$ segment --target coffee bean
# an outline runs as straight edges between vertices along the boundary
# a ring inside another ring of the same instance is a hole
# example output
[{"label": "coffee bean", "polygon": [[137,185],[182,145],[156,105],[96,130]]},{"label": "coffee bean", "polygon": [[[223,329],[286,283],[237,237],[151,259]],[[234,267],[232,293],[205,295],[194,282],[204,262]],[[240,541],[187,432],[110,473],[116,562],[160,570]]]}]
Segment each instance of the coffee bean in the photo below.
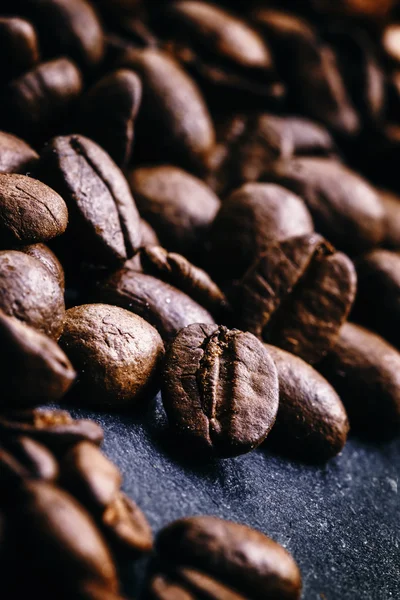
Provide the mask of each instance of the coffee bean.
[{"label": "coffee bean", "polygon": [[168,340],[175,336],[179,330],[193,323],[214,323],[212,316],[208,311],[184,293],[159,279],[133,270],[125,267],[115,273],[101,285],[98,292],[99,300],[120,306],[137,314],[150,323],[157,329],[164,340]]},{"label": "coffee bean", "polygon": [[5,447],[10,454],[26,469],[29,477],[43,480],[51,482],[57,479],[59,472],[58,464],[52,453],[43,445],[29,437],[23,436],[20,436],[5,440]]},{"label": "coffee bean", "polygon": [[39,50],[37,34],[31,23],[23,19],[15,17],[0,17],[0,79],[1,83],[7,82],[30,70],[39,60]]},{"label": "coffee bean", "polygon": [[308,234],[313,232],[313,225],[311,217],[302,199],[282,187],[270,184],[253,183],[245,185],[232,193],[223,203],[210,232],[210,270],[223,280],[237,279],[242,276],[271,240],[282,240],[286,238]]},{"label": "coffee bean", "polygon": [[317,363],[335,343],[341,326],[346,320],[353,303],[356,291],[356,274],[353,264],[347,256],[337,252],[319,235],[313,234],[288,239],[282,242],[271,242],[265,251],[249,270],[238,285],[236,302],[239,322],[243,328],[271,343],[299,356],[308,362]]},{"label": "coffee bean", "polygon": [[189,168],[193,168],[201,172],[204,168],[207,157],[215,142],[215,134],[209,113],[200,91],[194,82],[168,54],[150,48],[148,49],[128,50],[118,66],[132,69],[139,74],[143,85],[143,100],[138,123],[138,146],[137,151],[143,161],[171,161]]},{"label": "coffee bean", "polygon": [[0,173],[27,173],[34,168],[40,156],[25,142],[21,139],[11,134],[4,132],[0,132]]},{"label": "coffee bean", "polygon": [[145,220],[141,218],[141,240],[142,246],[159,246],[160,244],[158,237],[152,226]]},{"label": "coffee bean", "polygon": [[336,392],[320,374],[304,361],[293,355],[268,344],[267,348],[275,363],[277,369],[279,381],[279,407],[276,422],[268,439],[283,453],[296,459],[300,458],[312,462],[326,461],[340,452],[343,448],[346,442],[349,426],[346,412],[342,403]]},{"label": "coffee bean", "polygon": [[1,119],[7,124],[7,129],[30,140],[46,140],[62,122],[71,106],[80,94],[82,90],[82,78],[80,72],[73,62],[65,58],[61,58],[43,63],[11,82],[4,92],[3,106]]},{"label": "coffee bean", "polygon": [[351,428],[375,437],[389,437],[397,434],[400,430],[400,353],[380,337],[364,328],[348,323],[342,327],[337,343],[331,352],[318,367],[320,371],[334,387],[339,394],[349,415]]},{"label": "coffee bean", "polygon": [[45,266],[33,257],[17,251],[1,251],[0,256],[0,308],[5,314],[15,317],[34,328],[51,337],[58,338],[62,330],[65,311],[63,292],[58,282]]},{"label": "coffee bean", "polygon": [[397,194],[387,190],[379,190],[379,197],[385,211],[385,231],[384,246],[390,249],[396,250],[400,250],[400,196]]},{"label": "coffee bean", "polygon": [[186,256],[195,253],[204,240],[207,232],[220,206],[220,201],[211,189],[200,180],[182,170],[172,166],[161,166],[157,167],[144,167],[133,170],[129,175],[129,182],[141,214],[155,230],[163,245],[169,250],[182,253]]},{"label": "coffee bean", "polygon": [[382,46],[384,51],[390,59],[396,63],[400,63],[400,42],[399,44],[400,27],[398,23],[390,23],[384,28],[382,36]]},{"label": "coffee bean", "polygon": [[400,347],[400,254],[386,250],[377,249],[361,257],[356,263],[358,279],[358,292],[353,317],[368,327],[381,335],[397,347]]},{"label": "coffee bean", "polygon": [[110,306],[103,304],[90,304],[69,309],[66,313],[65,324],[60,343],[79,373],[79,398],[87,404],[105,405],[111,408],[127,408],[132,409],[149,400],[157,389],[159,372],[164,354],[163,342],[155,329],[140,317],[116,306]]},{"label": "coffee bean", "polygon": [[83,584],[75,597],[76,600],[128,600],[122,596],[118,593],[111,591],[102,585],[97,583],[89,582],[84,584]]},{"label": "coffee bean", "polygon": [[194,600],[205,597],[209,600],[218,600],[222,598],[225,600],[245,600],[244,596],[240,595],[225,585],[217,581],[213,578],[201,572],[188,568],[181,568],[167,575],[161,574],[156,575],[151,579],[147,597],[152,600],[171,600],[174,598],[179,598],[179,600]]},{"label": "coffee bean", "polygon": [[136,504],[123,493],[119,493],[106,509],[102,516],[102,529],[108,540],[115,552],[129,553],[131,557],[138,557],[143,554],[150,552],[153,546],[153,538],[151,529],[144,514]]},{"label": "coffee bean", "polygon": [[47,446],[57,454],[63,452],[71,446],[82,441],[89,441],[95,444],[100,445],[103,440],[103,429],[93,421],[85,420],[74,420],[67,411],[55,410],[48,410],[32,409],[34,410],[16,411],[0,415],[0,428],[1,436],[8,438],[12,436],[21,435],[28,436]]},{"label": "coffee bean", "polygon": [[132,256],[140,243],[140,219],[133,199],[123,174],[105,151],[89,139],[82,136],[72,135],[53,139],[42,156],[40,176],[62,195],[68,206],[70,219],[68,252],[71,246],[79,248],[80,260],[85,259],[99,266],[117,264]]},{"label": "coffee bean", "polygon": [[131,159],[134,137],[134,125],[141,101],[142,91],[141,81],[135,73],[126,69],[120,69],[106,76],[94,85],[83,100],[78,119],[78,130],[95,141],[107,151],[111,157],[119,166],[123,167],[127,165]]},{"label": "coffee bean", "polygon": [[0,405],[14,407],[19,405],[31,406],[41,402],[57,401],[63,396],[71,386],[75,378],[76,374],[70,362],[59,346],[50,338],[12,317],[7,316],[0,310],[0,375],[3,387],[3,395]]},{"label": "coffee bean", "polygon": [[162,398],[171,428],[184,439],[191,449],[224,457],[239,455],[249,451],[261,444],[274,424],[278,408],[279,396],[278,377],[274,363],[269,353],[253,335],[215,325],[194,324],[181,330],[168,348],[163,378]]},{"label": "coffee bean", "polygon": [[281,546],[261,533],[246,526],[213,517],[192,517],[174,522],[161,532],[157,541],[157,549],[161,559],[174,564],[178,567],[192,568],[211,576],[231,587],[246,598],[253,600],[263,600],[267,598],[285,600],[300,598],[301,578],[299,570],[291,555]]},{"label": "coffee bean", "polygon": [[57,193],[41,182],[23,175],[13,174],[0,174],[0,237],[3,248],[39,242],[47,241],[63,233],[67,227],[68,219],[68,212],[65,202]]},{"label": "coffee bean", "polygon": [[381,19],[385,19],[395,4],[394,0],[374,0],[367,2],[363,0],[339,0],[338,2],[332,3],[327,0],[313,0],[313,7],[322,13],[327,15],[332,14],[356,18],[371,19],[371,21],[375,23],[380,21]]},{"label": "coffee bean", "polygon": [[18,250],[40,261],[49,271],[58,283],[61,289],[65,290],[65,279],[63,267],[53,252],[44,244],[39,243],[26,246],[19,247]]},{"label": "coffee bean", "polygon": [[355,254],[377,245],[384,239],[384,210],[377,193],[373,187],[365,180],[339,162],[322,158],[298,158],[288,162],[276,162],[269,177],[289,188],[304,199],[314,219],[316,229],[322,234],[326,236],[329,241],[343,251]]}]

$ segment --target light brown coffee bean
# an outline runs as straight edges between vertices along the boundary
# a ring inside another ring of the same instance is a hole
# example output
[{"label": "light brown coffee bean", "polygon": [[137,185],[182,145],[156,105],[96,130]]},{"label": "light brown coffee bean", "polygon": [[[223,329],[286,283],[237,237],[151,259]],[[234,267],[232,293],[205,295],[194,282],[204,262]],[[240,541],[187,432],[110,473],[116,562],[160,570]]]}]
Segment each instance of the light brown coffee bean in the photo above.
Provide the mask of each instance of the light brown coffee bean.
[{"label": "light brown coffee bean", "polygon": [[137,557],[143,554],[149,553],[153,547],[153,537],[151,528],[145,516],[138,506],[129,498],[124,493],[119,493],[116,497],[109,505],[103,513],[101,522],[103,531],[113,548],[117,552],[128,553],[132,556]]}]

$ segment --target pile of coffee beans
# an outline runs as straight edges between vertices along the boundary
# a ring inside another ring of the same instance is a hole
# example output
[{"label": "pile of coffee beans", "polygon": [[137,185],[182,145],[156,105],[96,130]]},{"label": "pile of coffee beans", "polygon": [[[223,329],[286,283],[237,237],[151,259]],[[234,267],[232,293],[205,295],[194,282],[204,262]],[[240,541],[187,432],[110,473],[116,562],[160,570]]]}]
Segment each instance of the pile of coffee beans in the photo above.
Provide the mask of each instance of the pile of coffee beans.
[{"label": "pile of coffee beans", "polygon": [[[145,411],[160,389],[170,435],[193,460],[204,462],[236,456],[266,444],[291,458],[319,464],[343,450],[350,428],[359,435],[388,439],[400,433],[400,110],[400,2],[396,0],[238,0],[234,2],[182,0],[2,0],[0,14],[0,372],[3,388],[0,400],[0,562],[6,600],[35,594],[43,598],[119,600],[121,562],[153,551],[152,531],[138,506],[121,491],[122,475],[98,448],[104,434],[95,422],[73,419],[65,410],[37,408],[52,403],[114,411]],[[271,539],[244,526],[209,517],[192,517],[171,524],[159,535],[144,595],[155,600],[297,599],[301,591],[301,575],[291,556]],[[22,554],[26,568],[23,578],[12,576]]]}]

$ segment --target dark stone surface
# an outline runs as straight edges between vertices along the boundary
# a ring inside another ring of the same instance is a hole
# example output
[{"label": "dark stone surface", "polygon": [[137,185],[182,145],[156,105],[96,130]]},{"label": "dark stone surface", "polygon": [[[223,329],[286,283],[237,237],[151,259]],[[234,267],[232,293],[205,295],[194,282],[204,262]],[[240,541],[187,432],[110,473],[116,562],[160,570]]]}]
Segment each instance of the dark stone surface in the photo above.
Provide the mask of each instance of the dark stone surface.
[{"label": "dark stone surface", "polygon": [[[73,410],[74,415],[90,416],[105,428],[104,452],[118,464],[124,476],[124,489],[145,512],[155,532],[171,521],[183,516],[209,514],[245,523],[266,533],[292,552],[302,570],[305,600],[385,600],[400,599],[400,441],[374,445],[354,439],[350,440],[341,455],[322,468],[304,465],[278,457],[263,448],[241,457],[200,465],[189,464],[171,445],[162,408],[159,401],[147,414],[136,418]],[[143,561],[134,566],[128,564],[124,570],[129,594],[136,594],[147,563]]]}]

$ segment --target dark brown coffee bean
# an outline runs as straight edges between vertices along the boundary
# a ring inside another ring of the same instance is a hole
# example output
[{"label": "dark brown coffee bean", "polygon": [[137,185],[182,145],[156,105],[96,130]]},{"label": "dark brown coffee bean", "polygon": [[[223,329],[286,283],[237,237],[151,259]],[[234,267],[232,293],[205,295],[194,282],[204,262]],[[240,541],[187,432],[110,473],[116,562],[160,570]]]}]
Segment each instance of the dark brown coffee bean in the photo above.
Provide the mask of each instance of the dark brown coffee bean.
[{"label": "dark brown coffee bean", "polygon": [[308,234],[313,232],[313,224],[312,219],[303,201],[297,196],[278,185],[253,183],[247,184],[236,190],[224,201],[211,229],[210,236],[211,249],[210,256],[210,269],[223,279],[240,278],[265,248],[271,240],[282,240],[286,238]]},{"label": "dark brown coffee bean", "polygon": [[385,237],[383,243],[386,247],[395,250],[400,250],[400,195],[387,190],[379,190],[379,196],[384,208],[386,217],[385,220]]},{"label": "dark brown coffee bean", "polygon": [[113,502],[119,492],[122,481],[122,477],[118,468],[109,460],[104,456],[97,446],[86,441],[82,441],[71,448],[64,457],[61,466],[62,478],[61,482],[63,486],[91,511],[97,514]]},{"label": "dark brown coffee bean", "polygon": [[395,4],[395,0],[372,0],[368,1],[360,0],[338,0],[337,2],[333,3],[328,0],[312,0],[313,8],[324,14],[332,14],[354,18],[369,19],[374,23],[386,18]]},{"label": "dark brown coffee bean", "polygon": [[295,458],[299,458],[314,462],[326,461],[340,452],[345,445],[349,428],[348,418],[342,402],[336,392],[322,376],[308,364],[294,355],[268,344],[267,348],[273,358],[278,372],[279,384],[279,407],[276,422],[268,439],[285,454]]},{"label": "dark brown coffee bean", "polygon": [[128,600],[122,596],[118,593],[111,591],[102,585],[97,583],[89,582],[82,585],[75,595],[74,600]]},{"label": "dark brown coffee bean", "polygon": [[99,266],[117,264],[132,256],[140,243],[140,218],[127,183],[121,171],[104,150],[94,142],[82,136],[72,135],[53,139],[42,156],[40,176],[62,195],[68,205],[70,220],[70,226],[67,234],[70,238],[70,243],[79,248],[80,260],[85,259]]},{"label": "dark brown coffee bean", "polygon": [[10,407],[21,406],[31,406],[43,402],[56,401],[63,397],[74,381],[76,374],[70,362],[59,346],[50,338],[12,317],[7,316],[0,310],[0,376],[3,388],[3,393],[0,405]]},{"label": "dark brown coffee bean", "polygon": [[[30,475],[28,468],[21,464],[7,449],[0,447],[0,485],[9,493],[18,488],[25,480],[29,479]],[[5,503],[5,494],[2,498],[2,503]]]},{"label": "dark brown coffee bean", "polygon": [[142,93],[141,81],[134,72],[126,69],[120,69],[108,75],[96,83],[83,100],[78,119],[79,131],[95,141],[106,150],[115,162],[122,167],[126,166],[131,159],[134,137],[134,124],[140,105]]},{"label": "dark brown coffee bean", "polygon": [[336,252],[320,235],[314,234],[288,239],[282,242],[271,242],[265,251],[248,271],[238,286],[236,302],[241,326],[269,342],[299,356],[310,363],[318,362],[335,343],[341,326],[346,320],[354,300],[356,291],[356,276],[353,264],[344,254]]},{"label": "dark brown coffee bean", "polygon": [[119,493],[106,509],[102,516],[102,529],[113,548],[116,552],[128,553],[132,556],[137,557],[142,554],[150,552],[153,547],[153,537],[151,528],[145,516],[138,506],[129,498],[124,493]]},{"label": "dark brown coffee bean", "polygon": [[28,144],[21,139],[11,134],[4,132],[0,132],[0,173],[18,173],[27,174],[38,163],[39,155]]},{"label": "dark brown coffee bean", "polygon": [[199,598],[207,598],[207,600],[246,600],[245,597],[239,594],[213,578],[199,571],[188,568],[181,568],[167,575],[161,574],[154,575],[150,582],[146,597],[150,600],[195,600]]},{"label": "dark brown coffee bean", "polygon": [[14,17],[0,17],[0,83],[7,82],[19,76],[23,73],[30,70],[39,60],[39,50],[37,34],[32,24],[25,20]]},{"label": "dark brown coffee bean", "polygon": [[56,452],[64,451],[69,447],[74,445],[82,441],[89,441],[95,444],[100,445],[103,440],[103,431],[101,427],[93,421],[85,420],[74,420],[67,411],[55,410],[46,410],[35,409],[23,411],[14,411],[0,416],[0,427],[1,437],[7,437],[21,435],[28,436],[47,446]]},{"label": "dark brown coffee bean", "polygon": [[340,396],[345,406],[349,416],[352,429],[379,437],[395,435],[400,431],[400,353],[379,336],[359,326],[349,323],[342,327],[337,343],[332,351],[318,367],[320,371],[334,387]]},{"label": "dark brown coffee bean", "polygon": [[190,567],[214,576],[223,583],[227,584],[244,597],[253,600],[264,600],[269,597],[273,600],[292,600],[300,598],[301,586],[301,576],[297,565],[292,557],[283,547],[261,533],[246,526],[213,517],[192,517],[174,522],[161,532],[157,541],[157,549],[162,560],[184,567]]},{"label": "dark brown coffee bean", "polygon": [[193,323],[215,323],[210,313],[184,293],[168,284],[154,277],[133,270],[129,268],[122,268],[100,285],[98,294],[101,301],[120,306],[137,314],[150,323],[157,329],[164,340],[174,337],[179,330]]},{"label": "dark brown coffee bean", "polygon": [[58,464],[52,453],[43,445],[29,437],[23,436],[19,436],[5,441],[5,446],[7,450],[27,471],[30,478],[36,478],[51,482],[57,479],[59,472]]},{"label": "dark brown coffee bean", "polygon": [[207,232],[217,213],[220,206],[220,201],[213,191],[200,180],[180,169],[172,166],[161,166],[157,167],[144,167],[133,170],[129,175],[129,182],[141,214],[155,230],[163,245],[169,250],[179,252],[185,255],[193,254],[197,248],[204,240]]},{"label": "dark brown coffee bean", "polygon": [[60,58],[49,62],[43,63],[10,83],[5,90],[2,110],[4,114],[0,117],[7,123],[7,128],[27,139],[42,140],[48,138],[54,130],[62,121],[71,105],[75,101],[82,91],[82,78],[80,72],[73,62],[65,58]]},{"label": "dark brown coffee bean", "polygon": [[188,260],[179,254],[171,253],[159,246],[146,246],[140,252],[140,261],[144,272],[160,279],[172,285],[181,290],[207,309],[217,318],[222,316],[229,311],[228,302],[224,294],[212,280],[206,272],[190,263]]},{"label": "dark brown coffee bean", "polygon": [[342,250],[354,254],[377,245],[384,239],[384,209],[374,188],[365,180],[339,162],[322,158],[296,158],[291,161],[275,163],[269,176],[281,184],[289,188],[304,199],[313,217],[317,231],[321,232],[330,242]]},{"label": "dark brown coffee bean", "polygon": [[160,335],[151,325],[138,316],[116,306],[110,306],[103,304],[90,304],[69,309],[66,313],[64,328],[60,343],[79,373],[79,390],[81,401],[90,404],[106,405],[113,409],[123,407],[133,409],[148,399],[157,389],[159,372],[164,354],[164,347]]},{"label": "dark brown coffee bean", "polygon": [[65,279],[63,267],[53,252],[44,244],[40,243],[21,247],[20,246],[19,251],[29,255],[38,260],[45,266],[59,284],[61,289],[64,290],[65,286]]},{"label": "dark brown coffee bean", "polygon": [[226,457],[246,453],[262,443],[274,424],[278,408],[279,390],[277,371],[268,351],[253,335],[215,325],[194,324],[181,330],[168,348],[163,378],[162,397],[171,428],[183,438],[191,449]]},{"label": "dark brown coffee bean", "polygon": [[26,176],[17,174],[0,174],[0,243],[3,248],[47,241],[63,233],[68,225],[68,212],[64,200],[53,190],[41,182]]},{"label": "dark brown coffee bean", "polygon": [[353,317],[382,336],[397,347],[400,347],[400,254],[386,250],[377,249],[363,256],[356,263],[358,279],[358,292]]},{"label": "dark brown coffee bean", "polygon": [[143,100],[138,123],[138,153],[144,161],[178,161],[178,163],[201,171],[215,142],[215,134],[210,116],[200,91],[196,85],[174,60],[159,49],[129,50],[119,66],[130,68],[139,73],[143,86]]},{"label": "dark brown coffee bean", "polygon": [[13,316],[34,328],[51,337],[58,338],[62,330],[65,311],[63,292],[58,282],[45,266],[35,258],[18,251],[1,251],[0,256],[0,309],[9,316]]}]

